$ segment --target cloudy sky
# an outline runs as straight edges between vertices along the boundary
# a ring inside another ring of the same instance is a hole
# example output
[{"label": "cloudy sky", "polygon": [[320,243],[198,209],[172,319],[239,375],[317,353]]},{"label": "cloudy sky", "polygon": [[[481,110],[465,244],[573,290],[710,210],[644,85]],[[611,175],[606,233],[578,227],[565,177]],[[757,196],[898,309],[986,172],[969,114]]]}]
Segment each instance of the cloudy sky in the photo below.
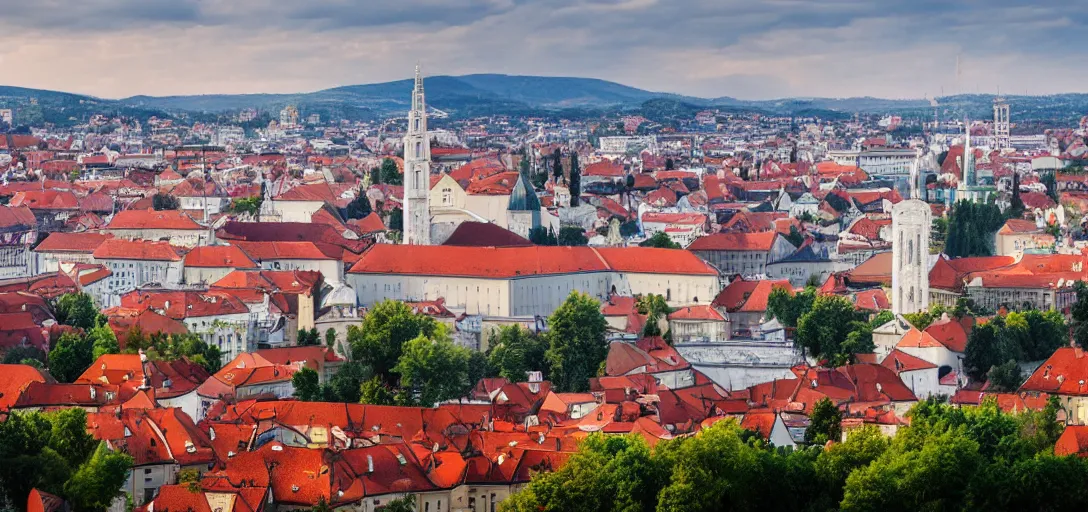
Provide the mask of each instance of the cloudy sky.
[{"label": "cloudy sky", "polygon": [[408,78],[417,59],[429,74],[496,73],[596,77],[647,89],[696,95],[764,99],[791,96],[875,96],[900,98],[998,90],[1016,95],[1088,91],[1088,1],[1076,0],[690,0],[43,0],[0,0],[0,84],[63,90],[113,98],[139,94],[161,95],[214,93],[295,92]]}]

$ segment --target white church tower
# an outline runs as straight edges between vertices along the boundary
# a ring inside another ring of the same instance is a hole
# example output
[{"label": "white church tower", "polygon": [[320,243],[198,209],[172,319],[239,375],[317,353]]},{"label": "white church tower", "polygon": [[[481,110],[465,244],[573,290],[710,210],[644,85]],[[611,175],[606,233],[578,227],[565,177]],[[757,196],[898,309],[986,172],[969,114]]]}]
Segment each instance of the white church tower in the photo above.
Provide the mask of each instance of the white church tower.
[{"label": "white church tower", "polygon": [[900,202],[893,207],[892,214],[893,259],[892,266],[892,309],[895,314],[915,313],[929,310],[929,257],[930,233],[932,222],[932,211],[927,203],[918,199],[920,185],[917,159],[911,171],[911,198]]},{"label": "white church tower", "polygon": [[416,245],[430,245],[430,215],[429,206],[430,172],[430,147],[427,129],[423,82],[419,67],[417,64],[411,111],[408,116],[408,130],[404,140],[404,209],[403,213],[404,231],[403,241],[407,244]]}]

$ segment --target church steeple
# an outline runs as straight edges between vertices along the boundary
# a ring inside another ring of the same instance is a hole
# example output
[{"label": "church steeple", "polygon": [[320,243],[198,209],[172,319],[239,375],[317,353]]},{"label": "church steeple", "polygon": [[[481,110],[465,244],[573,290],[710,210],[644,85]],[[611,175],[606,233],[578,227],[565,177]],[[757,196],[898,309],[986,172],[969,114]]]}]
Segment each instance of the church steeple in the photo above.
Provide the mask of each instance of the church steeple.
[{"label": "church steeple", "polygon": [[422,74],[417,63],[412,100],[412,108],[408,115],[408,129],[404,141],[404,243],[415,245],[430,245],[430,220],[429,203],[430,181],[430,142],[427,133],[426,109]]}]

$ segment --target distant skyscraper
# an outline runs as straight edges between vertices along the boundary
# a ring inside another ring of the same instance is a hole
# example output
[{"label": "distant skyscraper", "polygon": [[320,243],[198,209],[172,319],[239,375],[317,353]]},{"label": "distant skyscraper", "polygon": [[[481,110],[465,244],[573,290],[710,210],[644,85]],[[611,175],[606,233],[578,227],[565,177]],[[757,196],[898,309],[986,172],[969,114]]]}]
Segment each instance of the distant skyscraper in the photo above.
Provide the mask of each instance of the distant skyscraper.
[{"label": "distant skyscraper", "polygon": [[1010,147],[1010,131],[1011,127],[1010,118],[1010,106],[1003,97],[998,97],[994,99],[994,127],[993,131],[995,148],[1004,149]]},{"label": "distant skyscraper", "polygon": [[417,64],[414,90],[412,97],[412,107],[408,117],[408,130],[404,142],[404,202],[403,222],[404,232],[403,240],[405,244],[419,245],[430,245],[430,221],[429,200],[430,178],[430,146],[427,131],[427,120],[422,77]]}]

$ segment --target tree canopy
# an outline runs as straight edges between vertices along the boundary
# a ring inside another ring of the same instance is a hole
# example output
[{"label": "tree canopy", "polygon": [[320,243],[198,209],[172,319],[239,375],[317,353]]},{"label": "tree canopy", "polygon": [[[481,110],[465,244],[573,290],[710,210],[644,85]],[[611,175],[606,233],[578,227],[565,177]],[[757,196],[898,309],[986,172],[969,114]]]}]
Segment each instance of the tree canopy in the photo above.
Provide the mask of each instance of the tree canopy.
[{"label": "tree canopy", "polygon": [[55,316],[59,323],[87,330],[93,329],[100,314],[90,295],[83,293],[67,293],[57,299],[54,309]]},{"label": "tree canopy", "polygon": [[380,183],[392,185],[401,185],[403,181],[403,177],[395,161],[390,158],[384,158],[379,170],[380,179]]},{"label": "tree canopy", "polygon": [[784,288],[777,287],[772,290],[768,298],[766,314],[768,318],[776,318],[786,327],[796,327],[798,322],[803,315],[811,310],[816,297],[816,290],[812,288],[807,288],[803,291],[795,294]]},{"label": "tree canopy", "polygon": [[658,231],[650,237],[639,244],[640,247],[648,247],[672,249],[680,249],[681,245],[675,242],[663,231]]},{"label": "tree canopy", "polygon": [[601,365],[606,359],[609,347],[605,337],[607,324],[600,310],[600,303],[588,295],[576,291],[571,293],[565,301],[549,318],[547,336],[549,347],[544,355],[549,364],[551,381],[559,390],[567,392],[584,392],[588,390],[589,379],[596,376]]},{"label": "tree canopy", "polygon": [[155,194],[152,199],[152,203],[153,209],[157,211],[170,210],[176,210],[180,209],[180,201],[175,196],[165,193],[160,192]]},{"label": "tree canopy", "polygon": [[[958,409],[932,400],[920,403],[909,413],[912,422],[890,439],[871,426],[853,431],[846,440],[824,448],[821,444],[792,450],[773,447],[732,420],[721,421],[697,434],[659,442],[651,449],[641,436],[590,435],[559,471],[536,473],[530,483],[500,506],[502,512],[601,511],[746,511],[796,509],[804,511],[941,510],[1072,510],[1088,505],[1088,459],[1054,456],[1051,450],[1061,430],[1054,401],[1043,411],[1012,415],[1003,413],[992,399],[980,406]],[[820,441],[835,422],[833,407],[822,406],[829,421],[814,422],[814,441]]]},{"label": "tree canopy", "polygon": [[56,344],[49,354],[48,363],[50,374],[60,382],[68,383],[72,382],[82,374],[94,361],[92,343],[87,339],[75,333],[64,333],[58,340]]},{"label": "tree canopy", "polygon": [[521,382],[526,380],[528,371],[547,371],[545,353],[548,348],[548,342],[544,337],[523,328],[519,325],[502,326],[498,331],[492,333],[489,339],[487,355],[488,370],[512,382]]},{"label": "tree canopy", "polygon": [[[815,297],[811,310],[803,314],[798,321],[795,342],[799,346],[804,347],[808,353],[820,359],[827,359],[835,366],[846,363],[857,353],[870,353],[875,349],[871,336],[871,330],[863,315],[856,311],[854,303],[844,297],[832,295]],[[862,330],[862,334],[851,337],[851,332]],[[863,332],[869,328],[869,334],[867,343]]]},{"label": "tree canopy", "polygon": [[1005,222],[1005,218],[998,207],[993,204],[977,203],[964,200],[956,203],[952,209],[949,218],[947,237],[945,245],[945,254],[952,258],[980,256],[989,256],[993,254],[994,235]]},{"label": "tree canopy", "polygon": [[564,246],[583,246],[588,245],[588,239],[583,229],[576,226],[561,226],[557,239],[557,245]]}]

